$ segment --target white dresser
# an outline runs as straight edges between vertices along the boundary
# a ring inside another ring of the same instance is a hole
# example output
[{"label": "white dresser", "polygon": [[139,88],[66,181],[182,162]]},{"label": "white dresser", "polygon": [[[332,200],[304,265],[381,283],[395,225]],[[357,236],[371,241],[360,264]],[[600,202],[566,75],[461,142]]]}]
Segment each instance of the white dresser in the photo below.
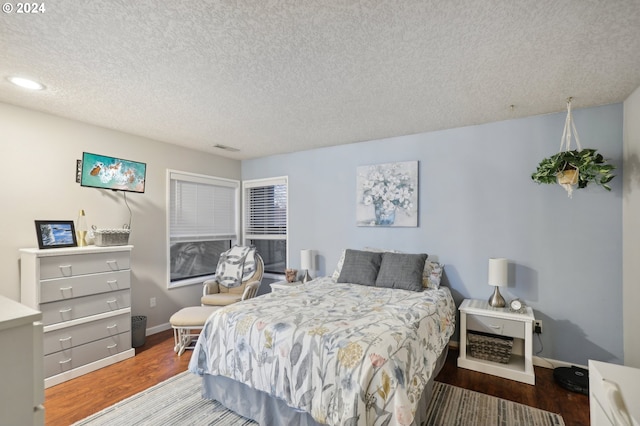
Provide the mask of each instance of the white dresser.
[{"label": "white dresser", "polygon": [[589,360],[589,381],[590,415],[591,426],[640,426],[640,369],[614,364]]},{"label": "white dresser", "polygon": [[52,386],[133,356],[135,352],[131,345],[131,320],[130,257],[132,246],[126,246],[43,249],[21,249],[21,302],[42,312],[45,387]]},{"label": "white dresser", "polygon": [[44,425],[44,393],[42,347],[42,338],[43,332],[41,320],[42,313],[0,295],[0,344],[2,348],[2,362],[0,368],[0,423],[8,425]]}]

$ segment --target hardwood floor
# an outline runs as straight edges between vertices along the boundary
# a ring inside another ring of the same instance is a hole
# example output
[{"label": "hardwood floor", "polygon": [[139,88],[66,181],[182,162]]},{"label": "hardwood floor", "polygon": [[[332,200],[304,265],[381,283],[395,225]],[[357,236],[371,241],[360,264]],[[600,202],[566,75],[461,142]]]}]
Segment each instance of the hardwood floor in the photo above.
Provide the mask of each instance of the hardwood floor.
[{"label": "hardwood floor", "polygon": [[[187,351],[179,358],[173,351],[173,335],[171,330],[146,337],[145,346],[136,349],[136,356],[121,362],[58,385],[45,390],[45,426],[67,426],[117,402],[141,391],[187,369],[192,351]],[[589,404],[587,396],[567,391],[555,384],[552,375],[552,370],[536,367],[536,387],[456,367],[457,351],[451,349],[446,364],[436,380],[449,384],[492,395],[561,414],[567,426],[589,426]]]}]

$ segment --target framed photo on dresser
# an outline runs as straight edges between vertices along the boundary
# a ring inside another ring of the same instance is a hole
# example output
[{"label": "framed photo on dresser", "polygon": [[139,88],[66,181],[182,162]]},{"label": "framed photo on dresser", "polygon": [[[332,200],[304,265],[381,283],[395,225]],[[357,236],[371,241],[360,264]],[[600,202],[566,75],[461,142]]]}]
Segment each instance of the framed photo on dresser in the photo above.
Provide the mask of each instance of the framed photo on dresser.
[{"label": "framed photo on dresser", "polygon": [[42,249],[66,247],[77,247],[77,242],[73,220],[35,220],[35,225],[39,248]]}]

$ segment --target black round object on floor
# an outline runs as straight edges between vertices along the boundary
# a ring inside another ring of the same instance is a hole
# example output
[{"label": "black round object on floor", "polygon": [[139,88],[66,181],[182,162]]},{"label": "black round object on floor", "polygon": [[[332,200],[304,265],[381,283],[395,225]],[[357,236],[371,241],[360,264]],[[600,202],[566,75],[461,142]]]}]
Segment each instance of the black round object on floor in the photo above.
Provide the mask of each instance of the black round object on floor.
[{"label": "black round object on floor", "polygon": [[588,395],[589,391],[589,381],[588,370],[580,367],[573,366],[569,367],[561,367],[555,368],[553,374],[554,378],[559,385],[571,391]]}]

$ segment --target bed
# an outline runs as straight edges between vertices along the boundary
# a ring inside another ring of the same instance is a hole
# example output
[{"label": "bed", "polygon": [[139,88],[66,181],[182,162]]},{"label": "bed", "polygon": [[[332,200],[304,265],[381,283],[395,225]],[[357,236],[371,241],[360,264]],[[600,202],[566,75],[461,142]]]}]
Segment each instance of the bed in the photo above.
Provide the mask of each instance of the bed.
[{"label": "bed", "polygon": [[442,287],[417,291],[338,281],[333,277],[321,277],[301,285],[234,304],[213,313],[206,323],[197,342],[189,366],[189,371],[203,376],[203,397],[217,400],[230,409],[263,425],[419,425],[426,412],[434,379],[444,362],[449,341],[455,326],[455,305],[448,288]]}]

